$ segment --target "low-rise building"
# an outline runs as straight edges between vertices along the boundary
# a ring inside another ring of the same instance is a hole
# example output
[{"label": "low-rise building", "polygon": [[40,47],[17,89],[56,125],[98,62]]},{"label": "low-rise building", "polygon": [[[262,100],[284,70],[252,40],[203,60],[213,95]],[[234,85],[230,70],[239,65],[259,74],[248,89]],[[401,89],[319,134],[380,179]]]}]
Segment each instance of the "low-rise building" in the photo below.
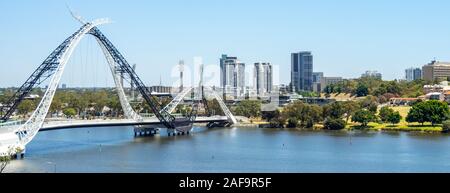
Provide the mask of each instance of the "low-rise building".
[{"label": "low-rise building", "polygon": [[361,78],[373,78],[382,79],[382,74],[376,71],[367,71],[361,75]]},{"label": "low-rise building", "polygon": [[422,67],[422,75],[423,79],[428,81],[443,80],[447,80],[450,76],[450,63],[448,62],[441,62],[434,60]]},{"label": "low-rise building", "polygon": [[425,95],[425,99],[428,100],[435,100],[444,101],[445,99],[445,95],[443,93],[439,92],[431,92],[433,93],[429,93]]},{"label": "low-rise building", "polygon": [[449,82],[447,81],[443,81],[438,84],[432,85],[424,85],[423,90],[424,93],[426,94],[434,92],[439,92],[443,93],[450,90]]},{"label": "low-rise building", "polygon": [[336,84],[342,82],[343,80],[343,78],[341,77],[322,77],[320,84],[321,90],[322,92],[324,88],[325,90],[325,87],[332,84]]},{"label": "low-rise building", "polygon": [[419,100],[419,98],[391,98],[389,102],[390,105],[393,106],[408,106]]},{"label": "low-rise building", "polygon": [[149,88],[150,92],[161,93],[167,93],[171,94],[172,92],[172,87],[166,86],[152,86],[150,87]]}]

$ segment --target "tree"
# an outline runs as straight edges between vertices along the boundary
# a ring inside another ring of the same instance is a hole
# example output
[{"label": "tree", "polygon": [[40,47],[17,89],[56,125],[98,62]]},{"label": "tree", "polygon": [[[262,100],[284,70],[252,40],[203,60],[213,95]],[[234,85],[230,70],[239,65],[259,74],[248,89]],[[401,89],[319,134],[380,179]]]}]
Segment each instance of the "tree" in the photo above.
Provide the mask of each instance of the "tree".
[{"label": "tree", "polygon": [[270,121],[270,123],[271,127],[278,128],[283,128],[286,123],[287,119],[285,115],[278,110],[276,110],[276,115],[274,119],[273,117]]},{"label": "tree", "polygon": [[449,118],[450,111],[447,103],[435,100],[428,100],[430,101],[421,102],[414,104],[410,110],[406,118],[407,123],[408,122],[418,122],[422,124],[423,125],[425,121],[426,122],[431,122],[433,126],[437,124],[441,123]]},{"label": "tree", "polygon": [[343,103],[339,102],[333,102],[335,103],[328,104],[323,107],[323,117],[324,119],[328,117],[335,118],[335,119],[340,118],[342,118],[345,113],[345,111]]},{"label": "tree", "polygon": [[393,125],[396,124],[400,123],[400,122],[402,118],[399,112],[397,110],[396,112],[392,112],[388,115],[387,120],[387,121]]},{"label": "tree", "polygon": [[359,104],[353,101],[347,101],[343,102],[343,111],[346,119],[346,123],[348,122],[352,114],[359,108]]},{"label": "tree", "polygon": [[344,129],[346,125],[346,121],[342,120],[344,119],[338,119],[331,118],[327,119],[324,123],[324,127],[325,129],[334,130],[339,130]]},{"label": "tree", "polygon": [[424,102],[420,102],[415,104],[414,104],[407,114],[406,121],[410,123],[415,122],[421,123],[423,125],[427,120],[427,118],[425,114],[425,104]]},{"label": "tree", "polygon": [[208,114],[211,115],[224,115],[222,108],[221,108],[219,103],[216,99],[212,99],[214,100],[207,101],[208,110]]},{"label": "tree", "polygon": [[439,124],[448,119],[450,113],[448,105],[446,102],[443,102],[435,100],[434,100],[427,101],[428,105],[429,105],[429,109],[427,109],[427,112],[429,112],[428,117],[429,115],[429,120],[432,124],[433,127],[435,124]]},{"label": "tree", "polygon": [[442,123],[443,125],[443,131],[446,132],[450,131],[450,120],[447,120]]},{"label": "tree", "polygon": [[277,117],[278,115],[279,117],[279,111],[277,110],[273,111],[262,111],[262,118],[269,122],[273,119]]},{"label": "tree", "polygon": [[382,122],[388,122],[388,119],[390,115],[394,113],[394,110],[386,106],[384,107],[382,107],[379,112],[379,116]]},{"label": "tree", "polygon": [[315,123],[317,123],[322,120],[322,109],[320,106],[316,105],[306,105],[303,109],[302,113],[300,115],[301,126],[305,126],[307,128],[311,128],[313,127]]},{"label": "tree", "polygon": [[77,111],[73,108],[67,108],[63,110],[63,114],[67,117],[70,118],[74,117],[77,113]]},{"label": "tree", "polygon": [[362,83],[359,83],[356,89],[356,94],[358,97],[367,96],[369,94],[369,90],[367,85]]},{"label": "tree", "polygon": [[22,115],[25,115],[32,111],[36,108],[33,102],[34,101],[28,100],[23,100],[25,101],[21,102],[17,108],[18,109],[18,113]]},{"label": "tree", "polygon": [[[304,103],[300,101],[297,101],[285,107],[282,113],[282,116],[286,117],[288,121],[288,127],[292,127],[303,126],[309,128],[313,127],[315,123],[316,123],[322,120],[322,109],[320,106],[316,105],[309,105]],[[293,121],[297,121],[294,125]]]},{"label": "tree", "polygon": [[[8,150],[5,155],[0,155],[0,173],[3,173],[8,165],[9,165],[10,162],[14,153],[13,154],[14,149],[10,148],[8,148]],[[23,150],[17,149],[16,148],[16,152],[20,152]]]},{"label": "tree", "polygon": [[249,118],[254,117],[259,117],[261,114],[261,103],[260,101],[250,100],[243,100],[245,101],[241,101],[236,107],[235,110],[235,114],[238,115],[244,116]]},{"label": "tree", "polygon": [[49,110],[50,115],[53,115],[51,114],[56,113],[62,110],[62,105],[60,97],[57,93],[54,97],[54,100],[53,98],[52,103]]},{"label": "tree", "polygon": [[299,124],[298,125],[298,120],[294,117],[292,117],[288,119],[288,122],[287,127],[290,128],[297,128]]},{"label": "tree", "polygon": [[366,108],[367,109],[375,114],[377,111],[378,106],[377,97],[371,96],[366,96],[364,99],[359,102],[360,103],[360,107],[362,108]]},{"label": "tree", "polygon": [[7,156],[0,156],[0,173],[3,173],[7,166],[7,164],[8,166],[11,160],[11,156],[5,155]]},{"label": "tree", "polygon": [[365,127],[369,124],[368,123],[376,119],[374,113],[366,109],[362,109],[357,111],[356,111],[352,117],[352,121],[355,122],[361,123],[361,126]]}]

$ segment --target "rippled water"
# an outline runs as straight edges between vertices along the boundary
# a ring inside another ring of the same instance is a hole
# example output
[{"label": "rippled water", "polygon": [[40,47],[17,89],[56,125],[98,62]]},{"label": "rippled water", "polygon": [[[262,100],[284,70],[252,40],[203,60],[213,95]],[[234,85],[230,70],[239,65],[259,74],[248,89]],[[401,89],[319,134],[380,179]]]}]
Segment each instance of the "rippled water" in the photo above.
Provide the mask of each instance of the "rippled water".
[{"label": "rippled water", "polygon": [[215,129],[195,128],[194,134],[187,136],[166,137],[162,136],[134,138],[132,127],[112,127],[110,128],[84,128],[42,132],[28,145],[25,159],[13,161],[8,167],[8,172],[450,172],[450,135],[444,134],[393,133],[377,132],[315,131],[307,131],[251,128],[221,128]]}]

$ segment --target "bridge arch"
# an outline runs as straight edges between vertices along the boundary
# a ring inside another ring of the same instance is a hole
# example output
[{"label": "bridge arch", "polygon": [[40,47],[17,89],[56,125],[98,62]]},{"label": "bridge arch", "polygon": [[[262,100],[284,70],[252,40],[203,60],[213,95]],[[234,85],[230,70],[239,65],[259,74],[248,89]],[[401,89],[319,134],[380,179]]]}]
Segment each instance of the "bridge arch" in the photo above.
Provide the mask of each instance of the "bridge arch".
[{"label": "bridge arch", "polygon": [[[142,117],[137,114],[133,109],[127,99],[123,87],[120,81],[120,74],[116,73],[113,57],[107,50],[105,45],[100,41],[98,36],[96,36],[91,31],[95,29],[98,31],[97,26],[109,23],[111,22],[107,19],[99,19],[89,23],[86,23],[77,31],[70,36],[53,51],[27,80],[11,99],[12,104],[1,119],[6,121],[18,105],[29,92],[37,85],[51,77],[48,87],[36,109],[27,121],[22,125],[15,129],[15,132],[17,136],[17,142],[16,146],[23,149],[35,136],[43,125],[62,76],[66,65],[73,53],[75,49],[83,38],[89,34],[95,36],[100,47],[101,47],[111,70],[122,107],[126,118],[138,121],[142,121]],[[4,109],[0,109],[0,111],[4,111]]]}]

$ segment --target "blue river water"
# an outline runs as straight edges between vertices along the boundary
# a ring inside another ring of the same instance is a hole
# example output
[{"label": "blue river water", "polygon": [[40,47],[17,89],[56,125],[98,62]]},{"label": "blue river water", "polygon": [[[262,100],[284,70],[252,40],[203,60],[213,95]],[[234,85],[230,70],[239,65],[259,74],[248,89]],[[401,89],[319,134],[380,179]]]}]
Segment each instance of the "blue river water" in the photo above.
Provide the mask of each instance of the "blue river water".
[{"label": "blue river water", "polygon": [[27,151],[24,159],[12,161],[6,172],[103,172],[245,172],[286,172],[290,173],[295,172],[450,172],[450,134],[434,134],[395,132],[339,131],[307,131],[280,129],[240,128],[224,128],[208,129],[200,127],[194,128],[193,134],[186,136],[167,137],[163,130],[160,136],[135,138],[132,127],[107,127],[103,128],[83,128],[40,132],[37,136],[27,147]]}]

